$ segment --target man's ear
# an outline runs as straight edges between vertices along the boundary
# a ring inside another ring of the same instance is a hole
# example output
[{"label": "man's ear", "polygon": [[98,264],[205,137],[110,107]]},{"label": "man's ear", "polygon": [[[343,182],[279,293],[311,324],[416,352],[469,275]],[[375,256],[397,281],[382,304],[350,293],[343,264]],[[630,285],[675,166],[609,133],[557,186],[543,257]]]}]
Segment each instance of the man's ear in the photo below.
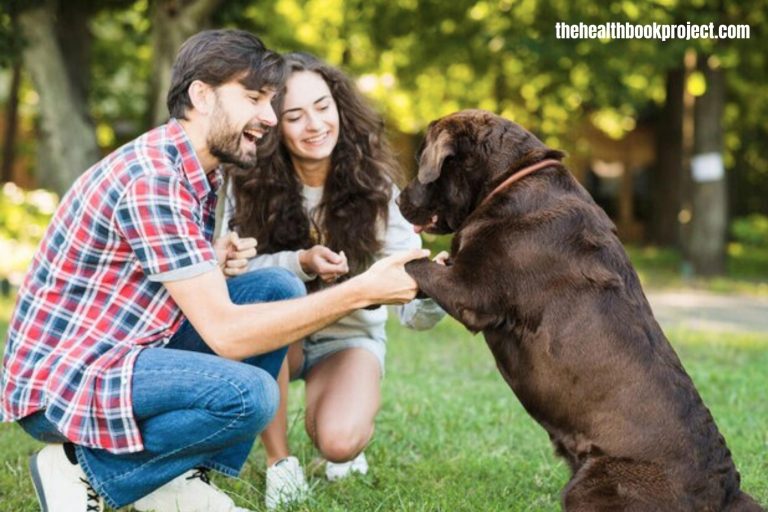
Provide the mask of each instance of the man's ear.
[{"label": "man's ear", "polygon": [[421,155],[419,162],[419,168],[417,178],[419,182],[424,185],[435,181],[440,175],[442,165],[445,158],[454,154],[451,137],[447,131],[440,132],[435,141],[425,147]]},{"label": "man's ear", "polygon": [[192,104],[193,108],[201,114],[208,115],[212,110],[215,103],[215,94],[211,86],[199,80],[194,80],[189,86],[188,91],[188,95]]}]

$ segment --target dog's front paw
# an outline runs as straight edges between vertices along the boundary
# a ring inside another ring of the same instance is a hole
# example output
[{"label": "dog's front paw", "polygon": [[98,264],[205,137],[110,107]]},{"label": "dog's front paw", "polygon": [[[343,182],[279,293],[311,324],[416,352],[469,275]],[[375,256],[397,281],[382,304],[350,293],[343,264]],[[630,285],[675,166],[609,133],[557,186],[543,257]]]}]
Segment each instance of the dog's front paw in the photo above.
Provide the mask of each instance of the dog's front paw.
[{"label": "dog's front paw", "polygon": [[429,272],[428,268],[432,263],[429,258],[421,258],[406,262],[405,267],[406,272],[418,282],[419,278],[426,278],[426,274]]},{"label": "dog's front paw", "polygon": [[425,299],[430,297],[423,290],[423,286],[429,278],[429,273],[428,266],[434,264],[427,258],[420,258],[422,259],[413,260],[405,264],[405,270],[416,282],[419,288],[417,292],[416,299]]}]

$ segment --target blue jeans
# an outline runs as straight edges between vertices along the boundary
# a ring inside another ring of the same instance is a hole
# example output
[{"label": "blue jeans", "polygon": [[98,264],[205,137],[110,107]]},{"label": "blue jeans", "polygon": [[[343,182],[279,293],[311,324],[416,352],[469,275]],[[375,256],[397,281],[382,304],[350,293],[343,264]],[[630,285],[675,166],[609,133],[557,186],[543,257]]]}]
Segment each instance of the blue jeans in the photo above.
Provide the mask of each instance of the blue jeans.
[{"label": "blue jeans", "polygon": [[[76,455],[91,484],[110,506],[117,508],[133,502],[194,467],[205,467],[236,477],[246,460],[256,437],[272,419],[280,402],[276,379],[286,352],[286,347],[239,362],[215,356],[187,320],[180,329],[165,347],[144,349],[136,360],[132,382],[133,410],[143,438],[144,450],[136,453],[116,455],[105,450],[75,446]],[[290,272],[275,267],[255,271],[227,280],[232,302],[241,304],[289,299],[306,294],[304,284]],[[35,438],[44,442],[68,442],[41,411],[19,421],[22,428]]]}]

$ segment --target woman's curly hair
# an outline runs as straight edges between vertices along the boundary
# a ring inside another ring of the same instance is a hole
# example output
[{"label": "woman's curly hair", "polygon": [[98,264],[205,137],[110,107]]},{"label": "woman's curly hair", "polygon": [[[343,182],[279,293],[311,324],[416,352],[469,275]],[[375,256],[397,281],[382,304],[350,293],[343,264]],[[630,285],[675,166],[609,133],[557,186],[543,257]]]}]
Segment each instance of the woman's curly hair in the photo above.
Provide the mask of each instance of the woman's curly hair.
[{"label": "woman's curly hair", "polygon": [[[337,252],[344,251],[348,259],[351,276],[364,271],[372,261],[372,256],[381,249],[382,241],[377,238],[378,226],[386,227],[388,207],[392,192],[392,184],[399,181],[399,170],[391,149],[384,136],[383,120],[366,102],[353,83],[346,75],[309,54],[297,52],[284,55],[290,74],[301,71],[311,71],[321,76],[328,86],[339,111],[339,138],[331,156],[331,165],[317,213],[320,225],[314,226],[321,236],[322,244]],[[303,208],[302,184],[293,168],[289,152],[279,138],[279,129],[270,131],[260,148],[259,164],[256,169],[245,170],[229,169],[235,192],[235,213],[229,227],[243,236],[256,237],[260,253],[305,249],[321,242],[311,238],[312,221]],[[279,120],[282,112],[284,94],[274,99]]]}]

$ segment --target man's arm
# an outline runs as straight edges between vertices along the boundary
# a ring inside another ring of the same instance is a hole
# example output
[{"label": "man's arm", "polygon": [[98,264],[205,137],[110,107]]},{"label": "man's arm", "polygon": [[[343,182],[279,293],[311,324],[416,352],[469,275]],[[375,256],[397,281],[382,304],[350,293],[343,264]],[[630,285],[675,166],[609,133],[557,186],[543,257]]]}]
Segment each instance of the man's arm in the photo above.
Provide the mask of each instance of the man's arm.
[{"label": "man's arm", "polygon": [[230,300],[224,276],[218,268],[192,278],[164,283],[171,296],[197,331],[214,352],[222,357],[237,360],[272,351],[313,333],[355,310],[374,304],[403,304],[413,299],[417,291],[416,283],[404,270],[405,262],[428,256],[428,250],[413,250],[394,255],[376,262],[368,271],[341,284],[302,298],[274,302],[243,305],[236,305]]}]

